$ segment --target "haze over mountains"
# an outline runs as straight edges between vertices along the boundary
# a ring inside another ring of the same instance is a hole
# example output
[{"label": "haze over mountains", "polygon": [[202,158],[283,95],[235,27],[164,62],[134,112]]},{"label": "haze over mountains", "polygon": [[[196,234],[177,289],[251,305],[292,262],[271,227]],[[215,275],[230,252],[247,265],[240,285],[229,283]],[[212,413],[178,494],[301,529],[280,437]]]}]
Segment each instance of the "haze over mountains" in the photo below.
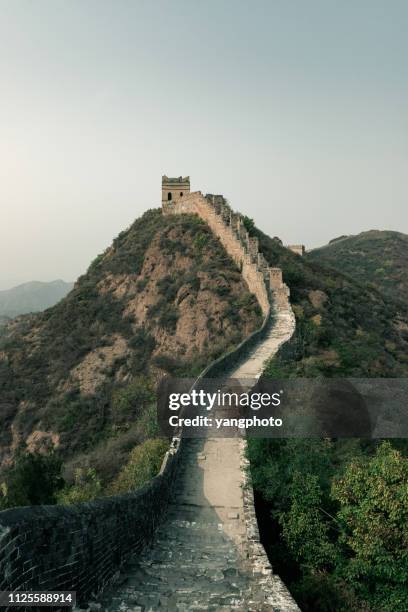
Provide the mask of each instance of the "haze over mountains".
[{"label": "haze over mountains", "polygon": [[408,299],[408,235],[394,231],[388,231],[370,230],[357,235],[343,236],[330,241],[327,245],[310,251],[307,255],[307,259],[330,267],[350,276],[362,284],[377,288],[386,296],[406,303]]},{"label": "haze over mountains", "polygon": [[59,279],[51,282],[45,282],[33,281],[22,284],[7,290],[0,291],[0,324],[9,318],[28,313],[41,311],[53,306],[59,301],[67,295],[69,291],[73,288],[74,284]]}]

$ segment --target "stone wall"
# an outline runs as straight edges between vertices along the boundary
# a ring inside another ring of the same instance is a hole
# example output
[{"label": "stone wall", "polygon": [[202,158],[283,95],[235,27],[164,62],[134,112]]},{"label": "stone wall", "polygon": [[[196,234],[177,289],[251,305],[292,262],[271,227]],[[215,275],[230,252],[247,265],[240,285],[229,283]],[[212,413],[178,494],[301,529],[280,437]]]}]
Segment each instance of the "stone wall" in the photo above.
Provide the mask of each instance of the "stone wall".
[{"label": "stone wall", "polygon": [[243,490],[244,516],[248,551],[248,556],[251,562],[253,574],[256,578],[260,589],[271,593],[275,602],[279,602],[278,607],[272,608],[283,612],[300,612],[299,608],[283,582],[279,575],[275,574],[269,560],[265,549],[261,541],[255,507],[253,488],[250,475],[249,462],[246,455],[247,443],[246,439],[242,439],[241,466],[245,476],[245,484]]},{"label": "stone wall", "polygon": [[167,202],[163,203],[163,214],[197,214],[207,223],[213,232],[217,236],[227,252],[241,270],[242,275],[250,290],[257,298],[265,317],[269,314],[271,306],[270,294],[274,307],[278,310],[288,308],[289,290],[282,280],[282,271],[278,268],[269,267],[263,255],[258,249],[258,238],[250,237],[244,225],[242,215],[233,212],[222,195],[207,194],[204,198],[200,191],[191,193],[175,203]]},{"label": "stone wall", "polygon": [[36,506],[10,509],[0,513],[0,590],[71,590],[77,592],[77,603],[85,604],[112,579],[130,555],[141,550],[151,541],[157,526],[164,515],[176,475],[181,449],[181,439],[173,438],[172,445],[165,457],[160,473],[144,487],[132,493],[69,506]]},{"label": "stone wall", "polygon": [[[250,237],[244,226],[242,216],[232,211],[222,196],[207,195],[203,197],[201,192],[193,192],[182,201],[163,204],[163,214],[197,214],[204,220],[219,239],[230,256],[240,268],[243,276],[251,292],[255,294],[264,314],[263,325],[249,336],[235,349],[224,355],[209,365],[200,375],[193,386],[198,386],[201,379],[220,377],[232,369],[252,346],[262,340],[274,322],[272,315],[273,309],[278,312],[288,312],[294,322],[294,317],[289,300],[289,288],[283,283],[281,268],[269,267],[263,255],[258,249],[258,238]],[[254,494],[250,474],[249,463],[246,456],[247,440],[242,438],[241,467],[244,474],[245,484],[243,492],[244,515],[248,560],[261,591],[273,593],[273,601],[279,601],[279,609],[283,612],[300,612],[299,608],[279,576],[274,573],[264,547],[261,542],[254,501]]]}]

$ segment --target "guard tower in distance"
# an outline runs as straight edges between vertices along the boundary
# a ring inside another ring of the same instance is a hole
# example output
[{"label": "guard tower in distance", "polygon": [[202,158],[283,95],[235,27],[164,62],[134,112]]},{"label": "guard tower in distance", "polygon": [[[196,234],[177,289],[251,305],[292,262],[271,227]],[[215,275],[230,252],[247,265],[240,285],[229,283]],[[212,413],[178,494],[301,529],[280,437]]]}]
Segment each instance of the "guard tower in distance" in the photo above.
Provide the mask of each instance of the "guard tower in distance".
[{"label": "guard tower in distance", "polygon": [[170,205],[171,203],[176,201],[180,199],[184,196],[190,193],[190,177],[188,176],[186,177],[170,178],[165,175],[162,178],[162,206]]},{"label": "guard tower in distance", "polygon": [[302,256],[304,255],[306,251],[305,246],[301,244],[296,244],[298,245],[287,245],[286,248],[287,248],[296,254]]}]

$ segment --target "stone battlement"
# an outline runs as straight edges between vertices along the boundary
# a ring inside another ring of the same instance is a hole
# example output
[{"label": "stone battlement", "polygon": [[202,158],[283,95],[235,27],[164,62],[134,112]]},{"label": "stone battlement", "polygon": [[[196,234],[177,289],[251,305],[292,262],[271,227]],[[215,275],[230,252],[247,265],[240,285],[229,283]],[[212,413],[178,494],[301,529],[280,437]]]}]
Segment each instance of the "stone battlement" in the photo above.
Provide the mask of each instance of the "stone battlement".
[{"label": "stone battlement", "polygon": [[263,255],[259,250],[258,238],[249,236],[248,232],[245,227],[242,215],[233,211],[223,196],[210,194],[203,196],[201,191],[188,193],[176,201],[163,200],[162,205],[163,214],[197,214],[207,223],[213,232],[217,236],[227,252],[241,270],[242,275],[250,290],[256,296],[265,317],[270,312],[271,304],[279,311],[287,309],[289,300],[289,288],[283,282],[281,269],[269,267]]}]

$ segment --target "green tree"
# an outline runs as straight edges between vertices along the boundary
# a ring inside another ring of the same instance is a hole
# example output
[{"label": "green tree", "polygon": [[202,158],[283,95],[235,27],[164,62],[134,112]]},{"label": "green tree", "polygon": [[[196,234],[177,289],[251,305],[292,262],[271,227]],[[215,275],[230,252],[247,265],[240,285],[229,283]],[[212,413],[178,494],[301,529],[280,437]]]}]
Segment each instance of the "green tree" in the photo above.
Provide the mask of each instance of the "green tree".
[{"label": "green tree", "polygon": [[346,548],[342,565],[339,569],[347,581],[353,585],[354,589],[378,609],[393,612],[407,610],[408,592],[408,460],[388,442],[383,442],[378,448],[376,454],[368,461],[352,461],[348,466],[343,477],[336,479],[332,487],[333,497],[340,502],[341,506],[337,516],[343,528],[340,540]]},{"label": "green tree", "polygon": [[74,484],[61,490],[58,496],[58,503],[63,504],[73,504],[82,502],[91,501],[102,495],[102,484],[96,473],[95,469],[91,468],[84,470],[78,468],[75,473],[75,480]]},{"label": "green tree", "polygon": [[317,474],[319,485],[327,499],[330,488],[330,481],[333,471],[332,459],[333,445],[331,441],[327,439],[318,440],[314,439],[253,439],[249,439],[248,450],[248,456],[250,460],[252,478],[255,489],[261,492],[265,500],[270,502],[273,516],[278,517],[282,511],[286,511],[290,508],[292,501],[294,479],[298,473],[305,477],[309,474]]},{"label": "green tree", "polygon": [[133,417],[137,417],[141,415],[147,407],[155,403],[156,398],[152,383],[147,377],[141,376],[136,376],[129,384],[114,391],[112,399],[112,408],[117,419]]},{"label": "green tree", "polygon": [[243,223],[245,228],[251,236],[251,233],[252,235],[255,228],[255,223],[253,219],[247,216],[244,216],[243,219]]},{"label": "green tree", "polygon": [[1,508],[7,508],[21,506],[47,504],[54,504],[56,501],[56,496],[58,492],[63,486],[64,482],[61,474],[62,462],[60,458],[53,453],[46,455],[27,453],[23,453],[18,456],[14,466],[7,475],[4,483],[2,487],[2,497],[0,503]]},{"label": "green tree", "polygon": [[322,511],[322,500],[323,496],[318,477],[313,474],[301,474],[298,470],[294,475],[291,485],[290,496],[291,500],[289,510],[280,514],[280,521],[283,536],[294,558],[304,566],[313,570],[326,568],[334,563],[336,556],[336,548],[329,538],[329,533],[331,517]]},{"label": "green tree", "polygon": [[163,439],[158,438],[156,439],[147,440],[132,450],[130,454],[128,462],[120,472],[116,480],[112,485],[111,489],[111,493],[115,494],[128,492],[141,487],[155,476],[159,472],[163,458],[169,446],[167,441]]}]

